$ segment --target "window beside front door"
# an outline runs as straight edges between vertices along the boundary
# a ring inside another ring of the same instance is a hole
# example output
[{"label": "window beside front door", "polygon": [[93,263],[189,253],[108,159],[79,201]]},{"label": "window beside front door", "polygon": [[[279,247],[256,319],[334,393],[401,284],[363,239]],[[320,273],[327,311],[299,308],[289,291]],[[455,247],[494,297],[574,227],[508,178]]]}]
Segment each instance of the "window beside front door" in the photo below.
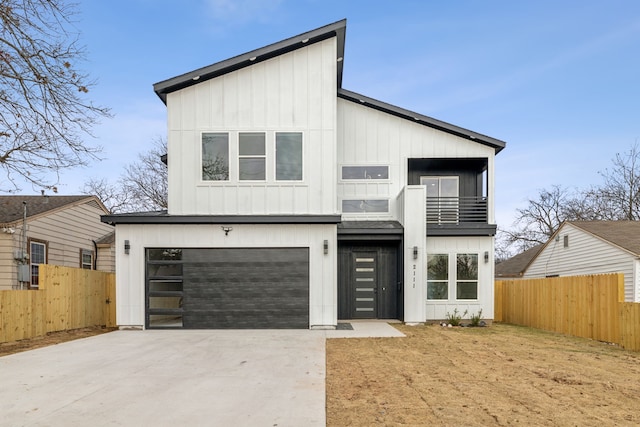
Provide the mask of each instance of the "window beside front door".
[{"label": "window beside front door", "polygon": [[478,271],[479,267],[478,260],[478,254],[474,253],[454,253],[450,254],[427,254],[427,300],[435,302],[438,300],[478,300]]},{"label": "window beside front door", "polygon": [[449,275],[448,271],[449,267],[449,258],[447,254],[429,254],[427,262],[427,299],[432,300],[447,300],[449,297],[448,287]]},{"label": "window beside front door", "polygon": [[30,262],[31,280],[30,287],[33,288],[38,289],[39,285],[40,272],[39,269],[39,264],[46,264],[47,256],[47,247],[45,242],[30,240],[29,244],[29,248],[30,252],[29,255]]}]

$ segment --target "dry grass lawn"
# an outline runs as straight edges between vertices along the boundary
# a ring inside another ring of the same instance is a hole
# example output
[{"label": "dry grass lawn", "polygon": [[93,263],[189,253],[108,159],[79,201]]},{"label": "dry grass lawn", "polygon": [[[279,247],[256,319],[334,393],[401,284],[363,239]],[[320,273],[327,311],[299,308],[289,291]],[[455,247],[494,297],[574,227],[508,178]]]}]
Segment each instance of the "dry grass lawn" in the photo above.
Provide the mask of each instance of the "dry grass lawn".
[{"label": "dry grass lawn", "polygon": [[327,341],[327,426],[334,426],[514,426],[640,426],[640,353],[629,352],[612,345],[515,326],[497,324],[486,328],[443,328],[437,325],[412,327],[397,325],[407,338],[349,339],[332,339]]}]

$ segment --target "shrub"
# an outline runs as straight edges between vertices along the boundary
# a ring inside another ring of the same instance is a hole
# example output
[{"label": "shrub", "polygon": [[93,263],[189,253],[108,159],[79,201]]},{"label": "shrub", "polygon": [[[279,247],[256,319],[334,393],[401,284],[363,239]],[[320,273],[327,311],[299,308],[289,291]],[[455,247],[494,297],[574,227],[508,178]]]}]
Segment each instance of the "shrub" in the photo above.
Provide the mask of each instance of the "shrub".
[{"label": "shrub", "polygon": [[455,308],[452,313],[447,312],[446,314],[446,318],[449,324],[453,326],[459,326],[461,321],[463,317],[467,315],[468,311],[466,310],[465,309],[464,313],[460,314],[457,308]]},{"label": "shrub", "polygon": [[480,309],[477,314],[471,314],[470,317],[470,322],[469,326],[471,326],[476,327],[481,325],[482,315],[482,309]]}]

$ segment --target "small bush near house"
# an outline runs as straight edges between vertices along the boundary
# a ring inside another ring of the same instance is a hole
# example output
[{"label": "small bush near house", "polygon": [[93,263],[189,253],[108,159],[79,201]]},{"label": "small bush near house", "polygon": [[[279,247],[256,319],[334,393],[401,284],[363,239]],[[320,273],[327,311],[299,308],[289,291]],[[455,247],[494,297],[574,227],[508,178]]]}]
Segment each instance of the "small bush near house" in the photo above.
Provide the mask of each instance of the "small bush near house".
[{"label": "small bush near house", "polygon": [[470,317],[470,322],[469,326],[473,327],[484,326],[485,326],[485,322],[482,321],[482,309],[480,309],[477,314],[471,314]]},{"label": "small bush near house", "polygon": [[465,310],[464,313],[460,314],[457,308],[455,308],[452,313],[447,312],[446,317],[447,323],[451,325],[452,326],[459,326],[461,322],[462,318],[468,314],[468,310]]}]

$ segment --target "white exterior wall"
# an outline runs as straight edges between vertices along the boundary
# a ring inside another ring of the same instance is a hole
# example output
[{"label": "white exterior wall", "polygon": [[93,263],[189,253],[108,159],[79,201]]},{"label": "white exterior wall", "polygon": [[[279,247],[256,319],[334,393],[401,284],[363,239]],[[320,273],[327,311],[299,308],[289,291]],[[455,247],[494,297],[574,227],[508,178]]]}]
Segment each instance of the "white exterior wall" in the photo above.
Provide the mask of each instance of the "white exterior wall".
[{"label": "white exterior wall", "polygon": [[[365,214],[355,213],[343,214],[343,220],[404,220],[398,214],[403,208],[397,205],[397,198],[407,183],[409,158],[488,158],[488,223],[494,223],[494,165],[495,149],[484,145],[418,124],[342,99],[338,98],[338,124],[337,177],[338,205],[341,209],[342,199],[389,199],[389,213]],[[351,165],[389,165],[389,179],[382,181],[366,180],[358,181],[341,179],[341,167]],[[425,210],[424,204],[418,208]]]},{"label": "white exterior wall", "polygon": [[[461,315],[467,309],[467,320],[471,314],[477,314],[481,308],[483,319],[494,319],[494,314],[494,241],[494,237],[427,237],[427,254],[449,254],[449,300],[426,300],[426,291],[424,301],[426,301],[426,320],[445,320],[448,312],[452,314],[456,307]],[[456,300],[455,277],[455,264],[456,254],[478,254],[478,301]],[[489,262],[484,261],[484,252],[489,251]],[[425,257],[425,276],[424,285],[426,288],[426,254]]]},{"label": "white exterior wall", "polygon": [[[404,321],[409,324],[423,323],[426,319],[426,313],[424,303],[426,296],[426,234],[426,210],[416,212],[413,206],[425,206],[426,200],[426,186],[407,186],[403,192],[404,214],[402,221],[404,228],[404,317]],[[414,259],[413,250],[416,246],[418,253],[418,257]]]},{"label": "white exterior wall", "polygon": [[[169,213],[173,215],[206,214],[234,215],[241,214],[336,214],[336,153],[336,101],[337,73],[336,56],[337,46],[335,37],[169,94],[167,100],[168,119]],[[237,132],[267,131],[267,182],[237,181],[238,148],[233,142]],[[273,133],[278,131],[303,132],[303,182],[274,182],[275,152]],[[229,159],[230,181],[201,181],[201,132],[230,132]]]},{"label": "white exterior wall", "polygon": [[[228,224],[234,229],[226,236],[219,224],[195,225],[138,225],[118,224],[116,236],[116,277],[117,325],[122,326],[130,326],[143,327],[145,323],[145,248],[162,247],[189,248],[250,248],[299,247],[309,248],[309,257],[310,327],[335,326],[337,322],[337,252],[336,225],[272,225]],[[124,254],[124,240],[130,240],[130,254]],[[325,255],[323,251],[323,240],[329,241],[329,253]]]},{"label": "white exterior wall", "polygon": [[[639,292],[638,278],[636,273],[638,261],[634,255],[622,249],[604,241],[569,224],[564,224],[557,234],[558,239],[549,242],[545,248],[539,253],[524,273],[525,278],[545,277],[554,275],[565,276],[610,273],[623,273],[625,285],[625,301],[630,302],[634,301],[639,302],[638,296]],[[568,247],[564,247],[564,236],[569,238]]]}]

